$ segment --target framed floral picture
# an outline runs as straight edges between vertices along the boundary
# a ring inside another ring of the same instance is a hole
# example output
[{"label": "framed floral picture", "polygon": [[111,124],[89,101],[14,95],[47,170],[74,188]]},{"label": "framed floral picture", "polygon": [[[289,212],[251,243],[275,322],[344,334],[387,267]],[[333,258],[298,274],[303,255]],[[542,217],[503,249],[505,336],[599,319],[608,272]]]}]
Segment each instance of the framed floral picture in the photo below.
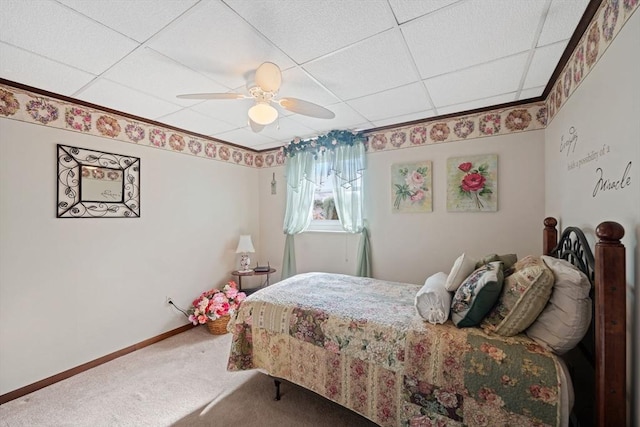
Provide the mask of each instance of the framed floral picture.
[{"label": "framed floral picture", "polygon": [[496,154],[459,157],[447,159],[447,210],[451,212],[492,212],[497,211],[497,177],[498,171]]},{"label": "framed floral picture", "polygon": [[431,161],[423,161],[422,162],[395,164],[391,166],[392,210],[395,213],[419,213],[432,211],[432,165]]}]

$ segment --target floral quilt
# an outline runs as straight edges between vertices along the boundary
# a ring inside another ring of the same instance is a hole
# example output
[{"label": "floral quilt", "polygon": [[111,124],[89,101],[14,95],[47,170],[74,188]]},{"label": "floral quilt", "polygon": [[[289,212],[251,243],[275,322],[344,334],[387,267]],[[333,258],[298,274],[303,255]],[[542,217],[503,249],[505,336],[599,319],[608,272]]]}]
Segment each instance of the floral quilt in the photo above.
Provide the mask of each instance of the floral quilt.
[{"label": "floral quilt", "polygon": [[294,276],[255,293],[246,299],[228,325],[233,337],[228,366],[231,371],[257,369],[298,384],[355,411],[382,426],[534,426],[559,425],[561,384],[557,358],[525,336],[503,337],[488,335],[479,328],[458,329],[449,321],[442,325],[432,325],[416,315],[413,299],[421,286],[416,285],[325,273],[309,273]]}]

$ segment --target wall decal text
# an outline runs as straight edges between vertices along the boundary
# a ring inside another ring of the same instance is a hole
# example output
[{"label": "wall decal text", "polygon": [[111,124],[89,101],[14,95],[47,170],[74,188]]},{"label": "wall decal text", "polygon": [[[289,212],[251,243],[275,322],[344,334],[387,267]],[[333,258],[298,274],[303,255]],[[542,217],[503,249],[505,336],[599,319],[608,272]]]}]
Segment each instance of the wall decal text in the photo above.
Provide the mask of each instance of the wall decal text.
[{"label": "wall decal text", "polygon": [[593,161],[596,161],[610,152],[610,146],[604,143],[601,149],[597,150],[592,150],[588,152],[585,156],[577,160],[573,160],[567,164],[567,170],[570,171],[580,167]]},{"label": "wall decal text", "polygon": [[577,143],[578,139],[578,135],[577,130],[573,125],[569,129],[570,136],[565,140],[565,135],[561,135],[560,146],[560,151],[562,154],[566,149],[566,155],[569,156],[569,153],[574,153]]},{"label": "wall decal text", "polygon": [[602,192],[610,190],[623,190],[631,185],[631,168],[633,162],[629,161],[626,166],[622,174],[620,179],[611,179],[606,176],[604,171],[600,166],[596,170],[596,175],[598,178],[594,189],[592,195],[595,198],[602,190]]}]

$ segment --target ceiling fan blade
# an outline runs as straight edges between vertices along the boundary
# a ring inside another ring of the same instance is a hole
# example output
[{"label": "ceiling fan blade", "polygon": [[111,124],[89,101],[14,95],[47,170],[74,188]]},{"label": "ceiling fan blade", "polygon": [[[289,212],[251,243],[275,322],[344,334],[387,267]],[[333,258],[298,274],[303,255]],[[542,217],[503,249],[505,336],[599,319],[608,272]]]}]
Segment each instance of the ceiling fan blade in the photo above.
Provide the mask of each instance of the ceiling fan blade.
[{"label": "ceiling fan blade", "polygon": [[255,82],[264,92],[277,92],[280,87],[282,80],[281,70],[276,64],[269,62],[264,62],[255,70]]},{"label": "ceiling fan blade", "polygon": [[335,113],[319,105],[310,102],[295,98],[283,98],[277,101],[279,105],[286,109],[295,113],[317,118],[328,119],[332,119],[335,117]]},{"label": "ceiling fan blade", "polygon": [[254,133],[257,133],[263,130],[265,126],[257,123],[249,118],[248,117],[248,122],[250,127]]},{"label": "ceiling fan blade", "polygon": [[184,99],[240,99],[247,98],[247,96],[239,93],[196,93],[194,94],[185,94],[177,95],[177,98]]}]

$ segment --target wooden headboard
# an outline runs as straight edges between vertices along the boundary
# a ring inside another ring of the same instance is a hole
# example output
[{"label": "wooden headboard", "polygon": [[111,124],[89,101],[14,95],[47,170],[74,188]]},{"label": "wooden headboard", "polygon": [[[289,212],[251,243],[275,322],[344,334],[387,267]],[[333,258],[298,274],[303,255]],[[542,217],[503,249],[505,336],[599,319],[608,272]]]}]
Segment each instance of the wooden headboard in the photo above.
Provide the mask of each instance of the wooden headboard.
[{"label": "wooden headboard", "polygon": [[593,402],[595,410],[595,425],[605,427],[627,425],[626,376],[626,307],[625,246],[619,241],[624,235],[624,228],[616,222],[603,222],[597,226],[595,252],[592,252],[582,231],[574,227],[566,228],[558,241],[557,219],[549,217],[544,220],[543,247],[544,254],[565,259],[575,265],[589,277],[592,282],[593,313],[592,328],[580,345],[580,349],[593,366],[595,372]]}]

